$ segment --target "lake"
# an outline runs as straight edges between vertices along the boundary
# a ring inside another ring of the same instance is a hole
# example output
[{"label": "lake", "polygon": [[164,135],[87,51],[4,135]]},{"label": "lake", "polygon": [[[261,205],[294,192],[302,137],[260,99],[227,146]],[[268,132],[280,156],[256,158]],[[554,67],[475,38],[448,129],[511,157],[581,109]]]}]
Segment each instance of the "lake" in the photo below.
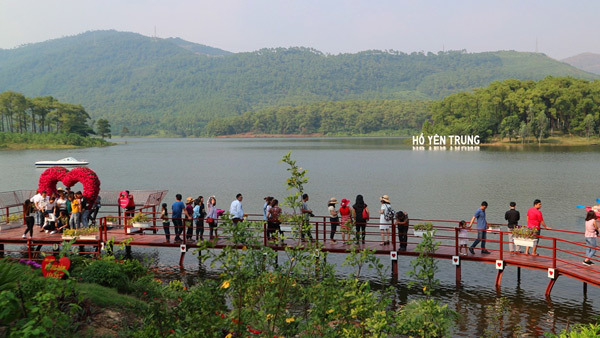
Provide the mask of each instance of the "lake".
[{"label": "lake", "polygon": [[[482,147],[474,151],[415,150],[401,138],[188,139],[112,139],[120,144],[111,147],[69,150],[44,150],[0,151],[0,191],[35,189],[42,169],[36,169],[33,164],[40,160],[54,160],[69,156],[88,160],[102,181],[101,188],[108,190],[163,189],[170,190],[165,202],[171,204],[177,192],[185,196],[216,196],[218,206],[226,210],[239,191],[244,195],[243,205],[246,213],[262,213],[263,197],[270,195],[281,199],[289,193],[285,190],[286,166],[279,161],[289,150],[300,167],[308,170],[309,182],[305,188],[310,197],[309,205],[318,216],[327,214],[326,204],[330,197],[354,199],[357,194],[363,195],[372,212],[378,209],[380,196],[388,194],[394,209],[407,211],[411,218],[469,220],[483,200],[488,201],[487,218],[489,222],[503,223],[509,202],[515,201],[524,221],[526,212],[536,197],[543,201],[542,211],[548,226],[559,229],[584,231],[583,212],[575,206],[579,204],[592,205],[600,195],[595,170],[600,164],[599,147]],[[511,316],[521,322],[527,332],[536,335],[545,330],[559,330],[569,323],[591,321],[600,314],[600,289],[590,286],[586,298],[582,295],[582,283],[563,277],[554,286],[551,302],[543,298],[547,281],[546,272],[522,269],[521,282],[517,283],[516,268],[507,267],[499,294],[494,287],[495,270],[494,265],[464,262],[462,268],[462,288],[456,289],[454,282],[454,268],[449,261],[439,261],[441,286],[438,297],[462,314],[456,334],[466,336],[482,334],[485,327],[485,306],[494,303],[499,296],[506,297],[512,302]],[[399,301],[403,302],[414,297],[406,288],[409,259],[401,257],[399,265],[400,279],[397,285]],[[176,265],[179,249],[163,250],[159,252],[163,265]],[[186,264],[191,270],[204,272],[192,255],[186,255]],[[332,255],[329,262],[340,263],[343,255]],[[578,242],[584,239],[573,235],[564,235]],[[389,264],[389,258],[381,256],[384,262]]]}]

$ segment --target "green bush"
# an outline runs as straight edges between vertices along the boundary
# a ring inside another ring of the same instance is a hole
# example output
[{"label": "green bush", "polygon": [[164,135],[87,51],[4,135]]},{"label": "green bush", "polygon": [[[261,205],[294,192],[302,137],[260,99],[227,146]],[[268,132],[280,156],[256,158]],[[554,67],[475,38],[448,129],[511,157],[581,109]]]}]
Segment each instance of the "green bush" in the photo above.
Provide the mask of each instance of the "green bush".
[{"label": "green bush", "polygon": [[125,275],[123,265],[113,260],[103,259],[93,261],[86,267],[82,271],[80,277],[83,282],[94,283],[104,286],[114,288],[121,292],[125,292],[129,291],[129,278]]}]

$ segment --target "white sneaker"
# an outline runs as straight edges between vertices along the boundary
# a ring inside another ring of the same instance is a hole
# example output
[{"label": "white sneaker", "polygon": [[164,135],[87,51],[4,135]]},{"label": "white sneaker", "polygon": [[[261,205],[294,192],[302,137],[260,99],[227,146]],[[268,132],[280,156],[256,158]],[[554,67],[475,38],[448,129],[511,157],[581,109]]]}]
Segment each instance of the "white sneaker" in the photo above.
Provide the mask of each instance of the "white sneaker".
[{"label": "white sneaker", "polygon": [[49,233],[49,230],[45,230],[45,233]]},{"label": "white sneaker", "polygon": [[24,235],[23,233],[22,238],[25,239],[26,237],[25,233]]},{"label": "white sneaker", "polygon": [[56,234],[56,231],[51,231],[50,234],[53,235],[51,234]]}]

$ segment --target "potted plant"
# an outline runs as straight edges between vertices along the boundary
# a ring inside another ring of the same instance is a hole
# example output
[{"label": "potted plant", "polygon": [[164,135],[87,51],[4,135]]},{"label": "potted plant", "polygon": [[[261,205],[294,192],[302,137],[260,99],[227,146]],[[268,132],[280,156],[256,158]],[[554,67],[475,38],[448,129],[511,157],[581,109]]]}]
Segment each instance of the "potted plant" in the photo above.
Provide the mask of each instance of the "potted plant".
[{"label": "potted plant", "polygon": [[106,225],[113,225],[117,222],[118,222],[117,218],[115,217],[106,217]]},{"label": "potted plant", "polygon": [[63,229],[62,238],[64,240],[70,240],[76,237],[77,235],[77,229],[65,229],[64,231]]},{"label": "potted plant", "polygon": [[427,232],[431,235],[433,231],[433,225],[430,221],[425,223],[420,223],[416,224],[413,228],[413,232],[414,236],[421,237]]},{"label": "potted plant", "polygon": [[511,230],[513,237],[514,244],[520,246],[533,247],[534,242],[537,238],[536,229],[523,226],[521,227],[516,227]]},{"label": "potted plant", "polygon": [[78,238],[82,240],[97,240],[98,238],[98,233],[99,231],[97,227],[93,226],[90,227],[78,229]]},{"label": "potted plant", "polygon": [[132,227],[139,228],[146,228],[151,227],[148,216],[140,212],[135,215],[135,216],[128,220],[128,225],[131,225]]}]

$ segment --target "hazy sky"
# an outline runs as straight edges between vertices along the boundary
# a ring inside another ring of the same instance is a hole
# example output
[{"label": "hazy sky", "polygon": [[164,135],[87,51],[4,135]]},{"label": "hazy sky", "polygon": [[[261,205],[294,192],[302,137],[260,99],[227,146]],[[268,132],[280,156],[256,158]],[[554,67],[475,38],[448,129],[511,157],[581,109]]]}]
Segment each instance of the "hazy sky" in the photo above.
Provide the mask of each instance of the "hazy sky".
[{"label": "hazy sky", "polygon": [[72,35],[91,30],[110,29],[135,32],[149,36],[154,35],[155,26],[158,37],[176,37],[234,52],[251,51],[266,47],[303,46],[334,54],[372,49],[392,49],[409,53],[415,51],[465,50],[472,52],[503,50],[532,51],[538,50],[558,60],[584,52],[600,53],[600,1],[575,0],[563,1],[538,0],[494,1],[482,0],[472,1],[450,0],[409,1],[397,0],[219,0],[215,1],[153,0],[0,0],[0,48],[13,48],[19,45]]}]

